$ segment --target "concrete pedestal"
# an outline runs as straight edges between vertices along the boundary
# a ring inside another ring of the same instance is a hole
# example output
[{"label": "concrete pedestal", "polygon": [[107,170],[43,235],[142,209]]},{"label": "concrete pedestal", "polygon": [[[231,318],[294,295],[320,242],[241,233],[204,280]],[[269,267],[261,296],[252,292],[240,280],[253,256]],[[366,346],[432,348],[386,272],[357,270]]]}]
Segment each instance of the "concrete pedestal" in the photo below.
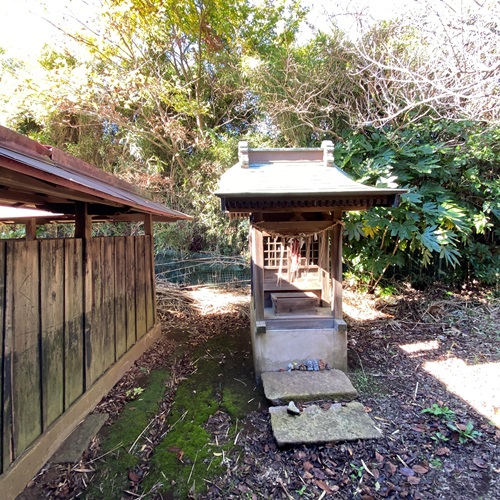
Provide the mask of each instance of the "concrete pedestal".
[{"label": "concrete pedestal", "polygon": [[[257,333],[257,326],[254,313],[252,309],[251,318],[251,336],[255,371],[258,381],[263,372],[286,370],[290,362],[304,363],[308,360],[320,359],[329,364],[331,368],[347,371],[347,337],[344,321],[340,322],[330,318],[329,327],[325,327],[312,316],[309,321],[303,318],[299,318],[287,324],[281,320],[266,319],[265,333]],[[307,327],[308,323],[312,326]]]}]

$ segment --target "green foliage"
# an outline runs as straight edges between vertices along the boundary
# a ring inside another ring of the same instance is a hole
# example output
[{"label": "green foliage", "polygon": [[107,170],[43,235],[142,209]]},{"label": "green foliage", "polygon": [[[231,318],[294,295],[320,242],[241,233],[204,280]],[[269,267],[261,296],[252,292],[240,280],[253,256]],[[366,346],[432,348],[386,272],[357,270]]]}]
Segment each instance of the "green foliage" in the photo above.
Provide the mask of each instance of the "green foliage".
[{"label": "green foliage", "polygon": [[438,470],[442,469],[443,465],[443,463],[441,459],[436,457],[429,460],[429,464],[435,469],[439,469]]},{"label": "green foliage", "polygon": [[134,399],[136,398],[144,392],[144,388],[140,387],[135,387],[132,389],[130,389],[126,391],[126,397],[130,399]]},{"label": "green foliage", "polygon": [[[72,43],[60,51],[46,49],[35,71],[27,62],[13,60],[0,48],[0,120],[35,139],[61,148],[145,188],[156,182],[158,200],[194,216],[194,221],[156,227],[156,251],[171,248],[184,251],[195,249],[232,255],[247,251],[247,221],[229,221],[220,211],[218,199],[212,195],[220,175],[236,161],[237,139],[248,138],[254,146],[316,146],[324,139],[336,139],[336,163],[356,179],[377,186],[398,186],[408,188],[399,207],[348,214],[345,218],[345,274],[376,291],[384,278],[408,277],[418,286],[439,279],[456,283],[475,281],[500,286],[500,193],[498,166],[500,159],[500,127],[493,125],[497,116],[498,84],[494,71],[487,78],[484,67],[496,65],[495,32],[485,28],[479,44],[463,27],[469,25],[456,17],[441,27],[450,35],[436,44],[443,31],[420,28],[432,22],[433,15],[415,22],[381,22],[366,30],[357,46],[337,27],[303,42],[298,36],[308,10],[297,1],[253,2],[249,0],[149,1],[104,0],[97,25],[69,35]],[[478,15],[473,21],[480,27],[490,19]],[[463,116],[477,116],[490,121],[463,121]],[[113,233],[109,227],[101,226],[99,235]],[[460,40],[467,42],[467,51],[460,47]],[[462,66],[471,71],[453,73]],[[447,54],[455,54],[450,67]]]},{"label": "green foliage", "polygon": [[458,433],[458,439],[461,444],[464,444],[470,440],[474,442],[481,436],[481,432],[474,429],[473,423],[469,421],[466,425],[453,423],[448,423],[448,427],[455,432]]},{"label": "green foliage", "polygon": [[447,420],[455,420],[455,412],[448,407],[439,405],[435,403],[430,407],[426,408],[421,411],[421,413],[427,413],[437,417],[441,417]]},{"label": "green foliage", "polygon": [[379,130],[369,129],[355,133],[346,133],[343,141],[338,143],[336,150],[337,164],[358,179],[371,185],[405,187],[410,191],[402,196],[400,208],[376,209],[361,213],[349,213],[345,227],[347,246],[345,254],[348,269],[362,280],[375,286],[388,270],[412,277],[415,282],[453,277],[454,282],[477,279],[487,284],[497,284],[500,274],[500,255],[497,244],[500,237],[500,182],[495,173],[500,156],[497,139],[500,133],[498,128],[485,129],[479,124],[467,122],[436,122],[428,120],[411,126],[404,130]]},{"label": "green foliage", "polygon": [[438,431],[434,434],[435,435],[430,438],[436,442],[444,441],[443,442],[449,441],[449,438],[445,436],[445,435]]}]

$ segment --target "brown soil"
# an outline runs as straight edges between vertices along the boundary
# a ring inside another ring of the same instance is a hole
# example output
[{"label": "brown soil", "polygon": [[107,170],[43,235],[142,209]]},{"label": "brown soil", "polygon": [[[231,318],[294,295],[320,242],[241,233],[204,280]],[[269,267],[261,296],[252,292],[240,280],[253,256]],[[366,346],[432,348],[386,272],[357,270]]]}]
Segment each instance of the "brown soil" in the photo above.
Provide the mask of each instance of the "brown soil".
[{"label": "brown soil", "polygon": [[[500,497],[499,403],[500,391],[500,304],[478,292],[457,294],[436,288],[426,293],[404,288],[399,296],[381,299],[347,290],[345,294],[345,311],[348,324],[350,378],[360,393],[360,400],[385,435],[382,440],[307,446],[278,449],[273,438],[266,409],[249,413],[244,422],[240,422],[239,452],[227,457],[224,475],[206,480],[207,490],[200,498],[271,498],[275,499],[324,498],[496,499]],[[120,412],[127,398],[125,394],[137,378],[156,367],[168,367],[174,372],[161,409],[166,412],[174,399],[176,383],[189,375],[192,347],[202,344],[215,335],[249,327],[245,313],[247,291],[225,294],[212,289],[195,291],[177,302],[163,293],[161,305],[165,336],[143,356],[95,410],[110,413],[112,422]],[[99,467],[99,442],[96,438],[76,467],[46,466],[25,492],[25,498],[84,498],[86,486],[92,479],[92,471]],[[223,435],[230,424],[227,415],[218,412],[209,419],[205,427],[212,434]],[[122,498],[142,497],[139,469],[130,480],[135,489]],[[147,460],[154,452],[155,436],[162,436],[163,418],[158,421],[156,434],[152,431],[151,448],[145,457],[143,470],[147,471]],[[168,498],[156,492],[155,498]]]}]

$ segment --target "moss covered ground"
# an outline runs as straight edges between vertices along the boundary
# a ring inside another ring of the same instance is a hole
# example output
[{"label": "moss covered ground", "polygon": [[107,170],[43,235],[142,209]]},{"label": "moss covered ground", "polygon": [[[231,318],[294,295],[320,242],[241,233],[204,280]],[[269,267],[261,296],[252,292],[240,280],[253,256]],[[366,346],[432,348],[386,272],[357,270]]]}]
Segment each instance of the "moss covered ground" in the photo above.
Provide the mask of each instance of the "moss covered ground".
[{"label": "moss covered ground", "polygon": [[122,498],[124,492],[131,488],[129,473],[141,469],[147,471],[140,483],[138,493],[142,493],[145,498],[152,498],[161,493],[161,498],[184,498],[204,491],[212,478],[239,460],[241,450],[238,445],[238,435],[242,429],[238,422],[249,412],[260,409],[265,402],[261,387],[255,383],[249,335],[246,329],[218,334],[189,353],[194,371],[178,384],[165,427],[164,437],[156,445],[146,468],[138,452],[144,437],[131,449],[133,445],[159,409],[166,390],[166,383],[170,376],[168,369],[155,371],[139,382],[144,391],[133,400],[128,402],[120,416],[113,424],[101,432],[101,455],[91,487],[84,493],[84,498],[95,499],[111,499]]},{"label": "moss covered ground", "polygon": [[134,443],[144,430],[157,411],[165,391],[165,386],[170,374],[165,370],[155,370],[137,386],[144,390],[133,399],[127,403],[119,418],[114,422],[112,426],[106,427],[101,431],[101,460],[99,460],[98,471],[84,497],[90,499],[112,499],[121,498],[125,489],[129,488],[128,471],[132,470],[138,463],[138,458],[131,449]]},{"label": "moss covered ground", "polygon": [[264,401],[261,388],[256,386],[247,332],[239,331],[215,337],[194,352],[195,372],[179,385],[168,421],[169,430],[163,441],[156,449],[152,459],[150,473],[143,483],[144,491],[155,489],[155,483],[164,494],[178,498],[185,498],[189,493],[195,494],[204,490],[211,477],[219,474],[224,467],[229,467],[238,457],[241,452],[237,442],[239,420],[249,412],[260,408]]}]

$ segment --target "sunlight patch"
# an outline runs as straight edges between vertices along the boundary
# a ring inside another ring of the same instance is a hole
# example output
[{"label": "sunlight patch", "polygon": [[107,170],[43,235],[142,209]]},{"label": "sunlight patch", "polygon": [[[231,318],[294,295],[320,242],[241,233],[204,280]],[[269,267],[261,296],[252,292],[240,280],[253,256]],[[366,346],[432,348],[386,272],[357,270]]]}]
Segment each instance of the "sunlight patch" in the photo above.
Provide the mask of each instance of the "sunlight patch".
[{"label": "sunlight patch", "polygon": [[436,378],[446,386],[447,390],[453,393],[468,403],[478,412],[500,428],[500,362],[471,365],[467,365],[463,360],[456,358],[451,358],[440,361],[428,361],[423,364],[423,369]]},{"label": "sunlight patch", "polygon": [[189,294],[195,302],[197,308],[202,315],[217,314],[226,314],[238,312],[244,315],[248,316],[249,298],[249,291],[245,288],[231,290],[217,289],[210,287],[195,287]]},{"label": "sunlight patch", "polygon": [[399,347],[408,354],[416,354],[433,350],[439,349],[439,342],[435,340],[430,341],[426,341],[409,344],[401,345]]}]

